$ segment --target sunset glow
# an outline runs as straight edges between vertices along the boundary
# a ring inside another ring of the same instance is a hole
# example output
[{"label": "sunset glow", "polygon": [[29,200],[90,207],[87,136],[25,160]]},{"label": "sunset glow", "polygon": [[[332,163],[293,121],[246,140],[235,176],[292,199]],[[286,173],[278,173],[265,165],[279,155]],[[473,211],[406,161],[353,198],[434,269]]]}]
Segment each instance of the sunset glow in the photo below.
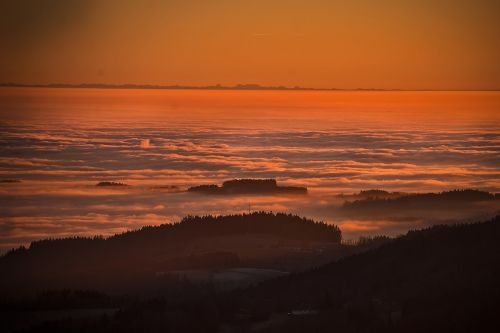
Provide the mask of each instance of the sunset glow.
[{"label": "sunset glow", "polygon": [[[5,88],[0,91],[2,108],[4,150],[0,159],[3,177],[24,180],[19,184],[4,184],[2,188],[4,220],[9,227],[2,245],[5,249],[33,238],[78,234],[87,235],[98,233],[110,234],[148,224],[175,222],[188,212],[192,214],[246,212],[250,203],[254,210],[290,211],[336,223],[344,219],[329,208],[342,203],[335,195],[373,188],[414,192],[437,191],[460,188],[474,188],[495,192],[500,190],[499,150],[500,96],[499,92],[358,92],[129,90]],[[275,178],[284,184],[306,186],[311,190],[308,198],[239,197],[222,199],[182,193],[163,193],[149,190],[151,186],[174,185],[183,189],[200,184],[220,183],[232,178]],[[415,225],[414,220],[404,224],[385,223],[373,225],[345,222],[344,233],[347,238],[361,234],[382,233],[395,234]],[[96,189],[93,185],[102,180],[122,181],[134,187],[124,189]],[[494,212],[495,206],[482,208]],[[442,219],[452,217],[443,213]]]},{"label": "sunset glow", "polygon": [[500,24],[498,17],[500,6],[497,1],[358,1],[350,2],[315,0],[234,1],[224,0],[211,1],[193,0],[177,1],[148,0],[142,1],[124,0],[6,0],[0,8],[0,41],[3,47],[0,77],[3,82],[38,83],[129,83],[203,86],[216,84],[233,85],[243,83],[330,88],[435,89],[500,89]]},{"label": "sunset glow", "polygon": [[309,333],[487,332],[498,325],[500,264],[500,1],[396,0],[369,1],[299,0],[0,0],[0,332],[193,333]]}]

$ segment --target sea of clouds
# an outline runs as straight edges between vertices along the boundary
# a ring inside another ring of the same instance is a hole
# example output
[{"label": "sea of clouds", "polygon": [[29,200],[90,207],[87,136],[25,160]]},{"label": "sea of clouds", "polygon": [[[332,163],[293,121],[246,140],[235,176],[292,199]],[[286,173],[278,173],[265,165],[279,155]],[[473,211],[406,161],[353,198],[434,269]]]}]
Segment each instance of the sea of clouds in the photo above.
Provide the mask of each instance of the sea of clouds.
[{"label": "sea of clouds", "polygon": [[[362,105],[342,112],[344,105],[307,109],[307,103],[298,109],[272,106],[266,108],[265,100],[248,111],[225,105],[224,112],[216,113],[201,103],[184,108],[182,100],[162,106],[144,102],[147,96],[123,104],[89,103],[83,98],[63,102],[57,98],[40,99],[32,96],[22,103],[3,92],[0,132],[0,179],[18,179],[20,183],[0,183],[0,251],[41,238],[80,235],[109,235],[147,225],[175,222],[187,214],[222,214],[261,210],[286,211],[341,225],[346,239],[369,234],[397,234],[420,226],[460,217],[460,212],[439,217],[415,216],[406,220],[397,219],[371,220],[340,217],[335,211],[343,201],[336,195],[374,188],[392,191],[418,192],[439,191],[460,188],[472,188],[495,192],[500,191],[500,130],[494,114],[489,118],[457,121],[435,120],[431,111],[413,119],[404,119],[405,113],[391,113],[383,107],[368,111]],[[213,197],[184,192],[189,186],[222,182],[234,178],[276,178],[280,184],[309,187],[308,196],[257,196]],[[132,186],[123,188],[99,188],[94,185],[101,181],[120,181]],[[174,184],[180,190],[171,192],[153,187]],[[487,207],[481,214],[492,214],[500,207]]]}]

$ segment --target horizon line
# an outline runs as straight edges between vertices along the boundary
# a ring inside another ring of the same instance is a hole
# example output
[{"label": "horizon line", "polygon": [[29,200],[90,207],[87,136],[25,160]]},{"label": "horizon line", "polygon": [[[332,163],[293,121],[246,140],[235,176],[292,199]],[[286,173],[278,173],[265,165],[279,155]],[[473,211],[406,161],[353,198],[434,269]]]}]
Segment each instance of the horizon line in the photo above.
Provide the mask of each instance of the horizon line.
[{"label": "horizon line", "polygon": [[213,85],[198,86],[184,85],[139,84],[129,83],[120,84],[104,83],[80,83],[76,84],[62,83],[37,84],[31,83],[3,82],[5,83],[0,83],[0,87],[39,88],[66,88],[109,89],[131,89],[154,90],[243,90],[256,91],[260,90],[279,91],[381,91],[379,92],[387,91],[416,92],[420,91],[425,92],[443,92],[447,91],[466,92],[468,91],[473,92],[498,92],[500,89],[410,89],[388,88],[322,88],[295,86],[269,86],[250,83],[229,86],[217,84]]}]

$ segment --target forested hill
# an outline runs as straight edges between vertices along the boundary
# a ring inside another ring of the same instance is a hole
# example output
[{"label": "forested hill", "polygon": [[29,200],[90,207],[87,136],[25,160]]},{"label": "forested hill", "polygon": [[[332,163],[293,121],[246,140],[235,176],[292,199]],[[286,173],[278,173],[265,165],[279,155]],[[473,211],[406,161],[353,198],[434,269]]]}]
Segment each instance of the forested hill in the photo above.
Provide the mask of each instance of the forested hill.
[{"label": "forested hill", "polygon": [[381,195],[382,191],[377,192],[373,191],[360,192],[360,195],[367,193],[362,199],[351,201],[346,201],[343,206],[343,210],[358,211],[383,212],[389,210],[420,209],[440,209],[448,207],[459,207],[462,205],[469,205],[481,202],[485,202],[500,201],[500,195],[494,194],[488,192],[470,189],[459,190],[445,191],[438,193],[425,193],[401,194],[394,197],[389,196],[391,193],[386,192],[386,196]]},{"label": "forested hill", "polygon": [[316,269],[271,280],[249,288],[214,294],[211,286],[195,287],[180,283],[164,297],[124,304],[116,315],[83,320],[65,319],[37,326],[26,332],[158,332],[160,328],[165,332],[203,332],[207,333],[226,332],[296,333],[309,332],[369,333],[374,332],[488,332],[498,325],[498,310],[500,306],[500,241],[500,216],[487,222],[452,226],[439,226],[419,231],[412,231],[375,249],[345,258]]},{"label": "forested hill", "polygon": [[194,242],[201,238],[252,234],[259,235],[268,235],[283,239],[288,239],[310,241],[319,241],[341,243],[341,231],[337,226],[320,222],[290,214],[261,212],[255,212],[250,214],[243,214],[219,216],[208,215],[204,216],[187,216],[178,223],[164,224],[157,226],[147,226],[135,231],[130,231],[107,238],[97,237],[90,238],[86,237],[75,237],[60,239],[48,239],[32,242],[28,250],[22,247],[7,253],[3,259],[34,254],[40,254],[44,252],[56,251],[105,250],[116,250],[121,249],[129,251],[139,251],[143,249],[163,248],[188,242]]},{"label": "forested hill", "polygon": [[[138,286],[152,279],[156,273],[180,269],[216,269],[249,265],[263,265],[270,261],[277,262],[295,252],[294,247],[314,242],[338,245],[341,240],[341,230],[336,226],[314,221],[294,215],[277,213],[256,212],[251,214],[220,216],[188,216],[178,223],[144,227],[140,230],[128,232],[110,237],[50,239],[35,241],[27,248],[20,248],[12,251],[0,258],[0,292],[13,290],[17,287],[30,288],[37,290],[45,288],[95,288],[104,290],[110,287],[133,284]],[[305,258],[301,261],[307,263],[309,259]]]},{"label": "forested hill", "polygon": [[289,186],[284,186],[278,185],[275,179],[234,179],[226,181],[220,186],[215,184],[194,186],[188,189],[189,192],[208,194],[226,195],[245,194],[277,195],[280,194],[301,194],[303,195],[308,193],[307,187]]},{"label": "forested hill", "polygon": [[419,231],[413,231],[376,249],[346,258],[312,271],[266,282],[261,285],[232,296],[237,299],[247,313],[260,313],[264,318],[274,313],[286,313],[295,310],[314,310],[313,314],[293,318],[274,326],[264,332],[331,332],[334,327],[336,332],[467,332],[482,331],[497,320],[497,311],[500,307],[500,241],[500,216],[483,223],[448,226],[437,226]]}]

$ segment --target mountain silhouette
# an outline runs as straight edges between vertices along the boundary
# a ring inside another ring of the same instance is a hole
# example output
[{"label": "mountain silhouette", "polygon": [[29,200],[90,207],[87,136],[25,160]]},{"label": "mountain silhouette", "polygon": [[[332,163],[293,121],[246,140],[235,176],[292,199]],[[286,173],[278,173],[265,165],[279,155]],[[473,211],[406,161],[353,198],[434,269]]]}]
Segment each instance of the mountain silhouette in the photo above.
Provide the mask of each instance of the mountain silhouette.
[{"label": "mountain silhouette", "polygon": [[[59,306],[74,304],[87,307],[92,304],[118,310],[110,314],[88,316],[82,319],[62,317],[57,320],[42,322],[27,329],[23,332],[138,332],[252,332],[484,332],[496,327],[500,296],[498,282],[500,278],[500,216],[486,222],[434,227],[408,233],[364,252],[345,257],[326,265],[307,271],[270,280],[242,289],[218,292],[210,285],[191,284],[183,279],[171,280],[161,296],[144,299],[123,298],[85,291],[66,291],[45,293],[30,301],[11,302],[8,306],[24,313],[24,322],[32,309],[47,309],[52,304]],[[11,314],[4,323],[15,322]]]},{"label": "mountain silhouette", "polygon": [[[317,261],[326,262],[332,253],[342,253],[341,240],[341,230],[336,226],[314,221],[294,215],[278,213],[255,212],[250,214],[221,216],[188,216],[178,223],[145,227],[139,230],[116,235],[108,238],[98,237],[89,238],[79,237],[33,241],[28,249],[23,247],[10,251],[0,258],[0,294],[20,293],[20,289],[26,293],[55,288],[92,288],[106,291],[130,289],[134,286],[140,289],[143,284],[151,284],[158,272],[192,269],[218,269],[243,266],[254,267],[264,267],[290,270],[313,264]],[[316,251],[315,244],[321,244],[321,253]]]},{"label": "mountain silhouette", "polygon": [[307,194],[307,188],[303,187],[289,186],[278,186],[276,180],[272,179],[236,179],[223,182],[222,187],[214,184],[194,186],[189,188],[188,191],[191,192],[207,194],[219,194],[223,195],[238,194]]},{"label": "mountain silhouette", "polygon": [[482,203],[488,203],[499,202],[500,196],[488,192],[470,189],[458,190],[446,191],[438,193],[415,193],[411,194],[405,193],[385,193],[378,191],[370,191],[366,194],[362,192],[358,195],[354,196],[355,200],[347,200],[343,205],[339,211],[340,214],[345,215],[360,216],[365,215],[369,217],[382,216],[389,213],[436,210],[437,212],[445,210],[460,210],[476,206]]}]

